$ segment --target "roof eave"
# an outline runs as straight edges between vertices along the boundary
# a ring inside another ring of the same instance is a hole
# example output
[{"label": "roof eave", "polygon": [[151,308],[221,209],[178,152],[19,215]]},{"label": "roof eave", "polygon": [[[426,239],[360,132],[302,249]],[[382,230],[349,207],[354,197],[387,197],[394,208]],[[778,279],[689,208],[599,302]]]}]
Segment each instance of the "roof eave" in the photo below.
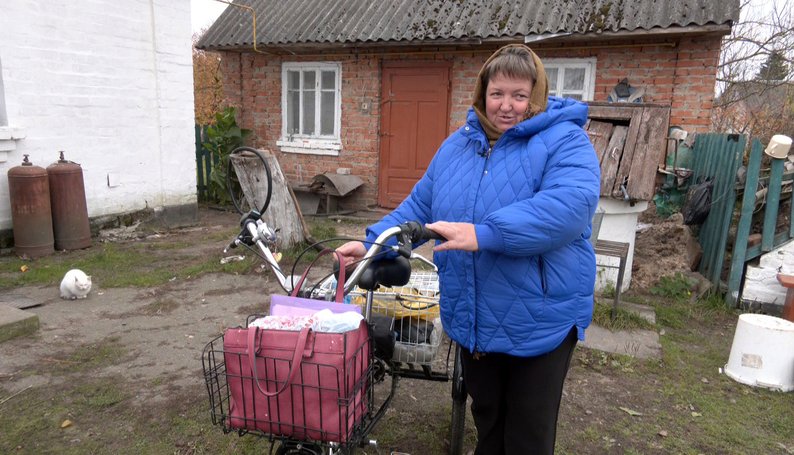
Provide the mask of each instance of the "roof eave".
[{"label": "roof eave", "polygon": [[725,24],[708,24],[700,26],[674,26],[663,28],[659,27],[651,29],[624,30],[614,31],[602,31],[586,33],[570,32],[536,35],[527,35],[524,39],[524,43],[528,44],[537,43],[557,43],[578,41],[609,40],[629,38],[634,39],[641,39],[653,37],[666,37],[688,35],[686,36],[705,35],[713,35],[722,36],[730,34],[732,26],[730,22]]}]

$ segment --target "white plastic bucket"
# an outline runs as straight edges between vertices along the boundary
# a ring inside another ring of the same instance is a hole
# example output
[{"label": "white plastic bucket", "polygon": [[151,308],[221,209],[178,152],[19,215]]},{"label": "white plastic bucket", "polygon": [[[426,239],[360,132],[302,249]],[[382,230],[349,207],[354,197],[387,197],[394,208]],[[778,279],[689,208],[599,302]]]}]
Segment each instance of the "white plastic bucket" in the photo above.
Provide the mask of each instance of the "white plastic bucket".
[{"label": "white plastic bucket", "polygon": [[728,362],[725,366],[724,371],[729,377],[741,383],[785,392],[794,390],[794,323],[783,319],[766,315],[754,314],[744,314],[739,317]]}]

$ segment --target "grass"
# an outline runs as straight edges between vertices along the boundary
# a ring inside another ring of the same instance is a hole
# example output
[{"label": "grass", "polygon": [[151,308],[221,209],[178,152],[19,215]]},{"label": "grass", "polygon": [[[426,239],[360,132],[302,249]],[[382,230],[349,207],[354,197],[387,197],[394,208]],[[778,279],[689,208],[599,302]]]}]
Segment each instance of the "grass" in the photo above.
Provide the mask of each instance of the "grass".
[{"label": "grass", "polygon": [[113,243],[103,243],[74,255],[57,254],[34,260],[24,260],[16,257],[0,256],[0,290],[27,285],[57,285],[68,269],[78,268],[91,274],[94,280],[101,281],[103,287],[148,287],[162,284],[176,277],[186,278],[209,272],[224,272],[233,273],[242,271],[251,265],[251,260],[220,265],[217,257],[196,258],[192,260],[169,261],[166,254],[159,264],[152,259],[156,257],[151,247],[129,248]]},{"label": "grass", "polygon": [[[644,360],[578,348],[573,369],[583,368],[615,381],[613,387],[602,390],[601,394],[614,394],[600,402],[586,404],[591,410],[600,404],[599,424],[575,425],[576,421],[563,421],[558,436],[558,452],[562,454],[585,453],[669,453],[684,454],[717,453],[724,454],[773,453],[794,454],[794,395],[739,384],[720,372],[727,360],[738,312],[726,308],[720,295],[708,295],[698,300],[692,300],[691,283],[679,274],[662,279],[650,295],[625,297],[655,308],[657,317],[656,330],[660,331],[663,356],[658,360]],[[595,320],[608,316],[608,309],[597,306]],[[620,410],[620,406],[636,411],[642,415],[632,416]]]},{"label": "grass", "polygon": [[[188,279],[207,273],[229,273],[238,274],[247,273],[260,262],[253,254],[245,254],[247,259],[220,264],[221,247],[216,254],[208,255],[190,254],[190,244],[184,241],[171,240],[160,242],[134,242],[98,243],[88,249],[66,253],[58,253],[33,260],[23,259],[10,255],[0,256],[0,290],[29,285],[57,285],[69,269],[78,268],[90,274],[95,283],[100,283],[104,288],[127,287],[154,287],[176,279]],[[303,242],[283,252],[282,267],[290,267],[299,256],[302,264],[309,264],[317,255],[317,251],[307,243]],[[336,226],[329,219],[310,222],[312,237],[324,239],[336,237]],[[221,242],[233,238],[238,229],[231,229],[209,233],[202,242]],[[324,246],[332,248],[344,242],[334,241]]]},{"label": "grass", "polygon": [[594,308],[593,317],[593,323],[599,326],[613,331],[639,329],[647,330],[655,328],[653,324],[634,312],[618,307],[613,318],[612,315],[613,308],[612,303],[605,303],[597,301]]}]

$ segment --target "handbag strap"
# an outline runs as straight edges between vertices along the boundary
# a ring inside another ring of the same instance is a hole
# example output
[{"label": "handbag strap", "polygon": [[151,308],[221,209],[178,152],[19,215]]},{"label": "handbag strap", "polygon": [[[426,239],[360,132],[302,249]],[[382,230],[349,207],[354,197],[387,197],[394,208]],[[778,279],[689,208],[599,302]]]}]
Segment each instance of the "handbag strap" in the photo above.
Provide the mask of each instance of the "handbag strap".
[{"label": "handbag strap", "polygon": [[304,352],[310,329],[306,328],[301,329],[294,351],[287,380],[274,392],[269,392],[261,387],[256,369],[255,343],[257,335],[259,331],[259,327],[248,327],[248,358],[254,381],[260,393],[268,397],[273,397],[278,395],[284,391],[293,381],[297,373],[300,369],[300,365]]},{"label": "handbag strap", "polygon": [[296,298],[309,272],[312,267],[320,257],[333,253],[337,256],[339,263],[339,273],[336,290],[335,299],[337,303],[343,303],[343,292],[345,280],[345,266],[343,256],[335,250],[326,248],[319,252],[316,258],[311,262],[302,275],[290,294],[292,296]]}]

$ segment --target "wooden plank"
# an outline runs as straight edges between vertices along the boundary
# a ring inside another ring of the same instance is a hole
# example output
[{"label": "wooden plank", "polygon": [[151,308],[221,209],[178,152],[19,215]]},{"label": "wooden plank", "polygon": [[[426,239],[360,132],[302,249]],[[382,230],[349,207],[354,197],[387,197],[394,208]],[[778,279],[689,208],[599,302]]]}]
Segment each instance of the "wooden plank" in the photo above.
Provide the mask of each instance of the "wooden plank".
[{"label": "wooden plank", "polygon": [[[725,299],[726,306],[730,308],[736,308],[748,250],[747,245],[752,223],[752,219],[755,203],[755,191],[744,191],[740,217],[737,226],[729,274]],[[756,139],[753,144],[749,158],[745,184],[747,188],[757,188],[761,162],[762,144]]]},{"label": "wooden plank", "polygon": [[624,104],[620,105],[598,105],[590,104],[588,107],[588,117],[592,119],[603,120],[630,120],[638,107]]},{"label": "wooden plank", "polygon": [[766,252],[771,251],[774,245],[774,237],[776,229],[781,190],[781,183],[785,159],[773,159],[771,167],[764,217],[762,232],[761,250]]},{"label": "wooden plank", "polygon": [[670,112],[669,108],[646,107],[643,112],[642,121],[634,150],[634,154],[628,174],[629,178],[627,190],[631,200],[651,200],[655,193],[655,178],[659,164],[663,162],[666,151]]},{"label": "wooden plank", "polygon": [[[291,193],[290,188],[275,156],[269,150],[258,150],[257,153],[264,157],[265,161],[271,172],[272,180],[272,191],[270,203],[266,211],[262,214],[261,219],[270,226],[278,229],[277,245],[279,249],[287,249],[303,241],[307,234],[304,230],[304,223],[297,200]],[[267,189],[261,160],[249,152],[229,155],[248,203],[252,207],[261,207],[265,200]]]},{"label": "wooden plank", "polygon": [[589,128],[587,131],[588,135],[595,150],[600,164],[603,162],[603,159],[613,131],[613,124],[609,122],[595,121],[589,121]]},{"label": "wooden plank", "polygon": [[632,118],[629,125],[622,155],[619,161],[619,166],[615,175],[615,180],[610,192],[606,194],[616,199],[624,199],[625,196],[622,187],[628,180],[630,175],[630,171],[636,149],[636,144],[638,136],[644,122],[644,109],[634,109]]},{"label": "wooden plank", "polygon": [[628,127],[620,125],[616,125],[614,129],[601,164],[601,195],[610,198],[612,189],[615,184],[616,176],[623,151],[625,145]]}]

